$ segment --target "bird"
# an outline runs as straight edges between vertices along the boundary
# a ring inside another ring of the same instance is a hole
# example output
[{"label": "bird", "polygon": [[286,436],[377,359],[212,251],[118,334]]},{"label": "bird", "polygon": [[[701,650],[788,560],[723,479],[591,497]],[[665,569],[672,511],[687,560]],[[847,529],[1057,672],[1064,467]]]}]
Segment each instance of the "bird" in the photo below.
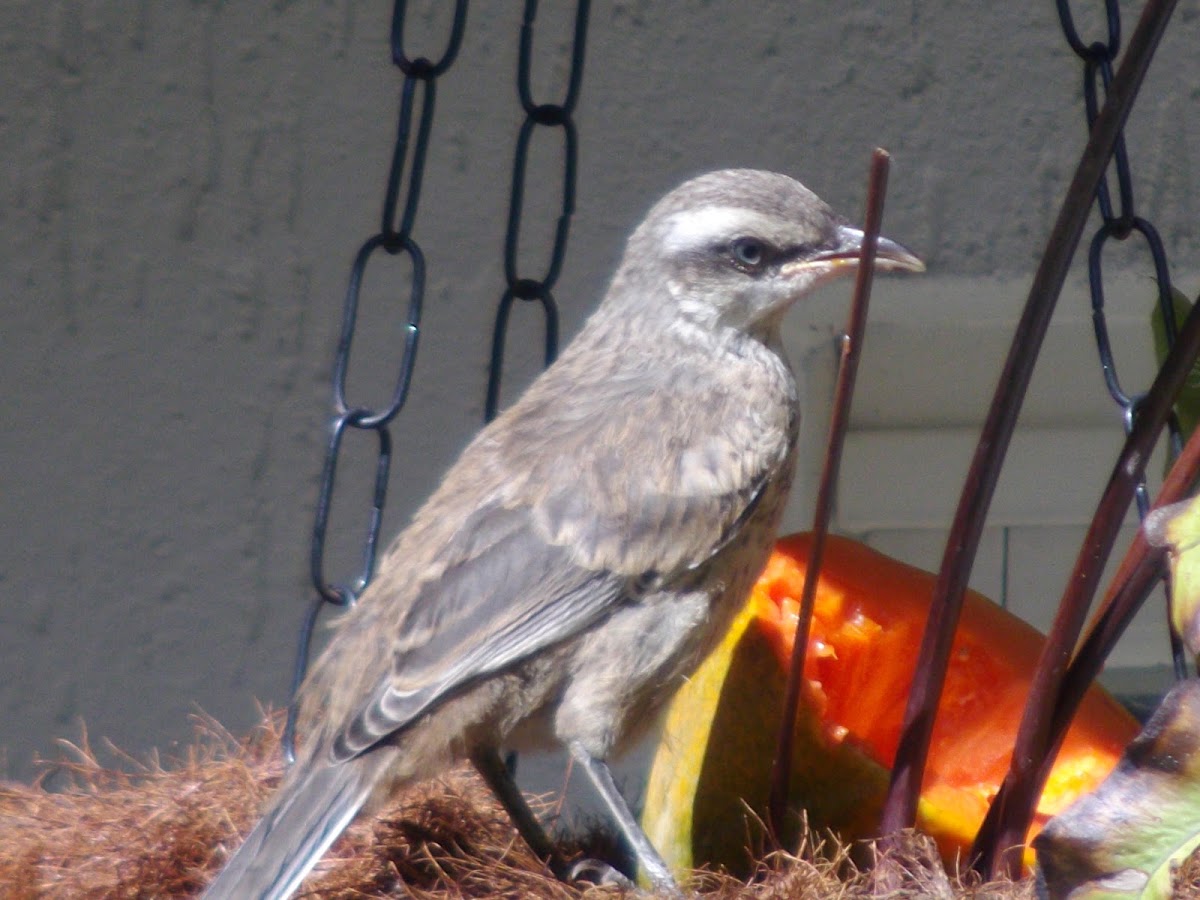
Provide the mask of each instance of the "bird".
[{"label": "bird", "polygon": [[[509,407],[476,435],[381,558],[375,579],[335,625],[325,648],[296,695],[300,749],[263,816],[205,894],[206,898],[289,898],[347,824],[406,785],[435,776],[457,761],[473,761],[535,853],[553,861],[555,850],[505,767],[501,751],[563,746],[592,783],[645,876],[656,889],[676,891],[674,877],[641,829],[615,784],[606,761],[652,724],[658,711],[725,632],[767,560],[796,468],[801,396],[780,337],[786,310],[828,281],[856,270],[864,235],[787,174],[729,168],[691,178],[658,201],[631,234],[604,298],[563,352]],[[882,237],[877,242],[877,270],[923,271],[923,262],[900,244]]]}]

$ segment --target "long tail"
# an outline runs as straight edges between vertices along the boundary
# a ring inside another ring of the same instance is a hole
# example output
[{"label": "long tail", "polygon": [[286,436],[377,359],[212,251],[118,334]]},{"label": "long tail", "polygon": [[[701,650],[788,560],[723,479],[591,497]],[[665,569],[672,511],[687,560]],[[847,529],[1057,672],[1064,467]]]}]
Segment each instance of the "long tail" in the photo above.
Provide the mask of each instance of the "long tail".
[{"label": "long tail", "polygon": [[394,758],[395,750],[384,747],[336,765],[324,766],[307,761],[297,762],[305,769],[289,773],[267,812],[203,896],[205,900],[287,900],[333,842],[348,825],[366,802],[377,779]]}]

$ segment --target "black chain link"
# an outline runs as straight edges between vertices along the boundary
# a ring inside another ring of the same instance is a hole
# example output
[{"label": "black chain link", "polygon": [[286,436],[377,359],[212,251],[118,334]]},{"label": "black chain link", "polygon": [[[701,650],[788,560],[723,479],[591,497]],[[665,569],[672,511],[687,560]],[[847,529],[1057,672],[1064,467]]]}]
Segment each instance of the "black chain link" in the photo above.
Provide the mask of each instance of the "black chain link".
[{"label": "black chain link", "polygon": [[[1102,261],[1104,250],[1111,240],[1124,241],[1136,234],[1141,236],[1151,257],[1158,293],[1158,303],[1168,347],[1173,346],[1177,331],[1166,252],[1157,230],[1149,221],[1136,215],[1131,170],[1124,135],[1119,134],[1116,141],[1111,166],[1116,177],[1118,205],[1115,210],[1107,175],[1099,181],[1096,192],[1096,202],[1102,221],[1089,246],[1088,269],[1093,325],[1101,368],[1108,391],[1119,409],[1126,434],[1130,433],[1145,393],[1130,394],[1121,385],[1114,357],[1106,319]],[[1120,51],[1120,12],[1117,0],[1105,0],[1107,40],[1085,44],[1075,27],[1068,0],[1055,0],[1061,24],[1067,42],[1084,63],[1083,91],[1087,124],[1090,131],[1099,113],[1113,77],[1113,64]],[[1187,678],[1189,666],[1184,648],[1173,628],[1169,629],[1176,678]],[[1149,497],[1144,479],[1136,489],[1136,502],[1139,516],[1144,518],[1149,508]],[[1182,443],[1177,419],[1173,415],[1168,424],[1172,451],[1178,453]]]},{"label": "black chain link", "polygon": [[[490,421],[498,412],[503,361],[509,317],[515,299],[540,302],[544,319],[544,365],[550,365],[556,357],[558,342],[558,308],[551,292],[560,275],[568,239],[571,217],[574,212],[578,149],[577,129],[572,118],[581,87],[590,0],[577,0],[569,79],[565,95],[560,103],[539,104],[534,101],[530,79],[532,66],[534,25],[537,13],[537,0],[526,0],[521,30],[518,72],[518,90],[525,117],[518,136],[513,168],[508,219],[504,248],[504,267],[507,286],[500,299],[494,328],[485,407],[485,420]],[[530,144],[535,130],[539,128],[562,128],[564,146],[561,203],[550,260],[542,278],[520,277],[517,258]]]},{"label": "black chain link", "polygon": [[[317,595],[306,614],[300,630],[291,690],[292,698],[282,744],[288,762],[295,760],[295,696],[307,670],[314,625],[325,604],[344,607],[353,603],[372,579],[390,469],[392,442],[388,426],[403,407],[410,387],[418,343],[425,277],[424,255],[411,234],[418,207],[436,99],[436,81],[453,63],[461,46],[467,11],[467,0],[457,0],[446,48],[437,63],[425,57],[410,57],[404,48],[405,0],[395,0],[391,28],[391,59],[404,75],[397,132],[383,204],[381,231],[362,244],[351,267],[333,373],[334,414],[319,489],[310,555],[310,576]],[[368,262],[378,249],[390,255],[407,255],[412,263],[403,357],[389,403],[377,409],[347,401],[346,382],[358,311],[360,289]],[[326,536],[342,441],[349,429],[373,431],[379,440],[373,492],[365,535],[362,566],[358,574],[346,582],[333,582],[325,573]],[[421,110],[414,141],[411,137],[417,90],[421,89]],[[406,192],[401,204],[401,189],[410,147],[412,151]]]}]

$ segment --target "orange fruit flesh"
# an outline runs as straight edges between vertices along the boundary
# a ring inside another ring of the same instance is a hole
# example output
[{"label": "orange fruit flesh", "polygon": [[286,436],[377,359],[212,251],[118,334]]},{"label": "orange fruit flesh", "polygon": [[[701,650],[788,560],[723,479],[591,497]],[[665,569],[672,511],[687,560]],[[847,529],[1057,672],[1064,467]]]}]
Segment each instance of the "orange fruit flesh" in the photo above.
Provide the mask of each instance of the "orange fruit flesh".
[{"label": "orange fruit flesh", "polygon": [[[816,713],[824,739],[832,745],[848,744],[888,770],[893,765],[905,705],[930,604],[934,577],[851,540],[832,536],[827,539],[806,657],[806,703]],[[918,826],[932,835],[948,857],[968,848],[1008,767],[1013,742],[1043,638],[1037,630],[979,594],[968,591],[934,728],[918,814]],[[1068,734],[1040,800],[1029,838],[1081,793],[1092,790],[1114,767],[1125,745],[1139,730],[1136,721],[1107,693],[1095,686],[1088,694]],[[785,671],[789,664],[811,540],[806,533],[781,539],[755,587],[752,600],[757,620]]]}]

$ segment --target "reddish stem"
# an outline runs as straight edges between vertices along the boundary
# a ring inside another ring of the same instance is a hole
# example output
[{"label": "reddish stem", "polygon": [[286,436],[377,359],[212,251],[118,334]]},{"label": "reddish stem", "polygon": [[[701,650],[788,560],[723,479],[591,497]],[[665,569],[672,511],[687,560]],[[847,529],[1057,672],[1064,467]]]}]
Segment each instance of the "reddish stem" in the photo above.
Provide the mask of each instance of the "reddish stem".
[{"label": "reddish stem", "polygon": [[768,810],[769,827],[777,838],[781,832],[785,818],[790,787],[790,770],[795,722],[800,700],[809,628],[845,435],[848,425],[858,364],[864,338],[878,237],[880,231],[890,158],[885,150],[878,148],[872,153],[860,258],[847,327],[841,341],[841,351],[828,442],[816,501],[809,556],[792,653],[776,753],[772,768]]},{"label": "reddish stem", "polygon": [[999,473],[1040,348],[1089,213],[1091,202],[1176,0],[1149,0],[1087,143],[1050,236],[1027,299],[962,492],[934,590],[931,610],[919,654],[881,824],[886,849],[891,834],[913,825],[935,717],[965,591]]},{"label": "reddish stem", "polygon": [[[1139,531],[1120,567],[1107,596],[1079,652],[1071,659],[1092,595],[1147,460],[1173,404],[1200,351],[1200,308],[1198,304],[1187,317],[1178,339],[1148,393],[1099,504],[1036,669],[1014,749],[1013,762],[977,836],[975,850],[981,854],[975,867],[996,876],[1004,872],[1020,875],[1020,853],[1042,789],[1070,721],[1088,686],[1103,666],[1103,662],[1161,573],[1163,553],[1152,551]],[[1200,470],[1200,442],[1194,432],[1155,502],[1160,505],[1183,498]]]}]

